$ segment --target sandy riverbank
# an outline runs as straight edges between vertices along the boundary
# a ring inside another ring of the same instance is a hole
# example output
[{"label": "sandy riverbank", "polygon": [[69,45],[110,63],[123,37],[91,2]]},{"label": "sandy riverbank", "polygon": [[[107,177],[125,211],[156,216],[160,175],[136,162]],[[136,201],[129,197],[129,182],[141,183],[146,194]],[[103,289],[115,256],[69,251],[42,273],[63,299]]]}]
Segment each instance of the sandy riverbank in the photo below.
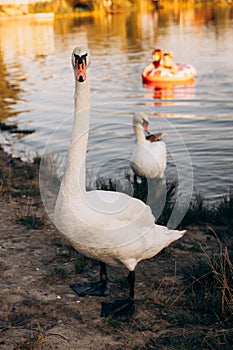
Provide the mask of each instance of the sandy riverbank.
[{"label": "sandy riverbank", "polygon": [[[82,256],[74,251],[62,238],[47,217],[40,199],[38,184],[38,163],[28,164],[12,158],[0,149],[0,221],[1,225],[0,246],[1,253],[0,268],[1,287],[0,294],[0,348],[4,350],[23,349],[95,350],[148,349],[230,349],[233,337],[232,323],[230,323],[232,315],[227,309],[222,317],[217,305],[213,313],[210,306],[212,296],[206,288],[208,280],[202,285],[200,278],[199,288],[204,294],[200,297],[191,277],[200,266],[208,266],[211,256],[221,256],[221,245],[213,233],[215,229],[203,225],[187,226],[187,234],[179,241],[170,246],[155,257],[139,264],[136,270],[136,310],[132,319],[120,320],[99,317],[103,298],[89,297],[80,298],[70,290],[69,284],[79,281],[96,280],[99,274],[98,263]],[[107,300],[127,296],[127,287],[125,283],[126,271],[108,268],[111,285],[111,295]],[[231,253],[232,243],[228,234],[229,228],[222,226],[219,230]]]}]

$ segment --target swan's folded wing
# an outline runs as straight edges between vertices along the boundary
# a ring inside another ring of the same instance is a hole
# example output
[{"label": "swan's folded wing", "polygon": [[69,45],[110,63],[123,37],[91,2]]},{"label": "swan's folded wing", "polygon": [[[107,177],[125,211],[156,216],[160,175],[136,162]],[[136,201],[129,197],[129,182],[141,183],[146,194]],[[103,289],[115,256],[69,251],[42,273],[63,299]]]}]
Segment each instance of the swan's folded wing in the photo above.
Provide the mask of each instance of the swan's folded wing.
[{"label": "swan's folded wing", "polygon": [[90,257],[102,260],[109,264],[117,266],[122,264],[132,271],[139,260],[151,257],[173,241],[182,236],[184,232],[169,230],[166,227],[155,225],[153,216],[150,207],[139,200],[120,193],[100,191],[92,191],[77,200],[62,203],[62,204],[56,212],[56,224],[60,231],[64,233],[75,249]]},{"label": "swan's folded wing", "polygon": [[152,214],[150,207],[146,205],[141,201],[119,192],[101,191],[92,191],[88,192],[84,192],[82,196],[72,198],[67,201],[65,197],[56,204],[54,216],[56,226],[68,239],[75,249],[90,257],[97,258],[104,257],[106,262],[120,261],[124,258],[119,258],[124,251],[128,257],[131,245],[138,247],[139,240],[148,240],[145,236],[153,230],[155,218]]},{"label": "swan's folded wing", "polygon": [[91,246],[101,248],[107,248],[109,247],[127,245],[144,235],[153,227],[155,219],[151,212],[150,206],[145,205],[142,201],[119,192],[101,191],[91,191],[86,193],[82,199],[71,201],[67,203],[63,203],[56,215],[56,226],[73,242],[79,243],[83,245]]},{"label": "swan's folded wing", "polygon": [[146,205],[141,201],[121,193],[106,191],[92,191],[87,193],[86,202],[82,204],[79,208],[71,207],[71,217],[75,217],[75,221],[70,228],[75,227],[75,232],[71,235],[75,235],[78,240],[84,244],[108,248],[109,247],[127,245],[138,239],[150,231],[154,224],[155,219],[151,211],[150,207]]}]

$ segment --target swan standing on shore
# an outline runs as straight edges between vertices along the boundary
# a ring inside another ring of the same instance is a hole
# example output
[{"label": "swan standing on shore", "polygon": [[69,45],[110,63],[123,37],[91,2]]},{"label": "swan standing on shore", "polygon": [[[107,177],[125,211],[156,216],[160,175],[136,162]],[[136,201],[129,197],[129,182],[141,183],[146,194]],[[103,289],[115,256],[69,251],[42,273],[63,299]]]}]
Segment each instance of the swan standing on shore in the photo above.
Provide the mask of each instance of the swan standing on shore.
[{"label": "swan standing on shore", "polygon": [[166,167],[166,147],[165,143],[161,139],[161,133],[157,139],[155,135],[151,135],[146,138],[144,134],[144,130],[149,134],[148,125],[148,121],[147,116],[141,112],[134,115],[133,120],[133,127],[136,139],[136,144],[132,154],[130,163],[131,167],[137,176],[144,177],[151,179],[156,178],[163,178]]},{"label": "swan standing on shore", "polygon": [[[124,267],[128,269],[129,297],[120,304],[113,304],[112,315],[133,314],[134,308],[134,298],[135,268],[139,261],[150,258],[174,241],[182,237],[185,231],[171,230],[165,227],[154,224],[154,218],[149,207],[139,200],[118,192],[95,190],[87,192],[85,184],[86,177],[85,168],[89,126],[90,102],[89,70],[90,62],[90,53],[86,47],[76,47],[72,53],[72,62],[75,79],[75,92],[74,99],[75,105],[73,126],[70,146],[67,157],[64,173],[54,211],[54,220],[57,227],[64,235],[75,249],[88,257],[100,260],[100,282],[84,285],[73,285],[72,289],[80,295],[109,295],[109,288],[106,264],[119,267]],[[103,304],[102,317],[109,313]]]}]

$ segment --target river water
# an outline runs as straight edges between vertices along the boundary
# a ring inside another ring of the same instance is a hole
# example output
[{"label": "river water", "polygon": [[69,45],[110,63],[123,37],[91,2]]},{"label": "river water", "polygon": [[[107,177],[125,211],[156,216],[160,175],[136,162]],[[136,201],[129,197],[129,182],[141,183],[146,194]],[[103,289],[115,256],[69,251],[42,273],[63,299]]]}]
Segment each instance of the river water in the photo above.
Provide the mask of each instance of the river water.
[{"label": "river water", "polygon": [[[35,129],[34,133],[27,135],[11,134],[2,131],[0,142],[8,152],[27,160],[36,154],[48,153],[65,155],[68,145],[72,125],[74,82],[70,59],[71,53],[74,47],[85,43],[91,51],[91,121],[87,160],[88,177],[90,182],[97,177],[123,180],[129,169],[129,160],[134,144],[134,136],[131,123],[134,112],[143,111],[148,115],[152,132],[163,132],[168,150],[168,163],[165,177],[169,180],[173,180],[182,168],[188,168],[182,172],[182,177],[189,176],[189,184],[196,191],[201,191],[208,200],[213,200],[227,193],[232,185],[233,145],[233,40],[233,9],[229,7],[223,8],[210,8],[173,11],[161,10],[148,13],[132,13],[113,15],[102,17],[65,18],[52,20],[25,20],[5,21],[0,24],[1,58],[6,70],[8,82],[13,85],[18,84],[21,89],[17,99],[12,102],[11,108],[15,113],[5,123],[18,123],[18,128]],[[151,53],[156,46],[173,52],[175,61],[192,64],[198,70],[195,85],[170,87],[159,89],[142,85],[141,75],[142,69],[151,61]]]}]

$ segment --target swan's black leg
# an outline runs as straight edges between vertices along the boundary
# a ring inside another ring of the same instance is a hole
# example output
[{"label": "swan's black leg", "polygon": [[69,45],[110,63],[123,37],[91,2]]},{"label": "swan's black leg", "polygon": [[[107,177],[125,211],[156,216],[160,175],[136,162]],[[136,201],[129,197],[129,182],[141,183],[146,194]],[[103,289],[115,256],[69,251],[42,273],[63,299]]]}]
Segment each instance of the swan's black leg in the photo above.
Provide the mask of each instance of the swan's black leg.
[{"label": "swan's black leg", "polygon": [[106,264],[107,263],[105,263],[101,261],[99,261],[100,269],[100,281],[108,281],[107,271]]},{"label": "swan's black leg", "polygon": [[[138,177],[140,178],[140,182],[136,181],[136,183],[134,180],[134,184],[133,186],[134,190],[133,194],[133,198],[136,198],[141,200],[145,203],[147,202],[148,190],[148,185],[147,178],[145,177]],[[137,175],[135,175],[136,177],[137,179]]]},{"label": "swan's black leg", "polygon": [[114,318],[128,318],[133,316],[134,312],[134,291],[135,279],[135,275],[134,271],[130,271],[128,275],[129,289],[129,297],[125,300],[117,300],[111,303],[102,302],[102,307],[101,316],[104,317],[110,316]]},{"label": "swan's black leg", "polygon": [[106,265],[105,263],[100,261],[99,263],[100,265],[100,281],[91,283],[83,284],[79,284],[79,283],[71,285],[72,290],[80,296],[92,295],[93,296],[107,296],[110,294],[110,290],[108,280]]},{"label": "swan's black leg", "polygon": [[129,285],[129,298],[133,300],[134,300],[134,293],[135,277],[135,272],[133,271],[129,271],[128,277]]}]

